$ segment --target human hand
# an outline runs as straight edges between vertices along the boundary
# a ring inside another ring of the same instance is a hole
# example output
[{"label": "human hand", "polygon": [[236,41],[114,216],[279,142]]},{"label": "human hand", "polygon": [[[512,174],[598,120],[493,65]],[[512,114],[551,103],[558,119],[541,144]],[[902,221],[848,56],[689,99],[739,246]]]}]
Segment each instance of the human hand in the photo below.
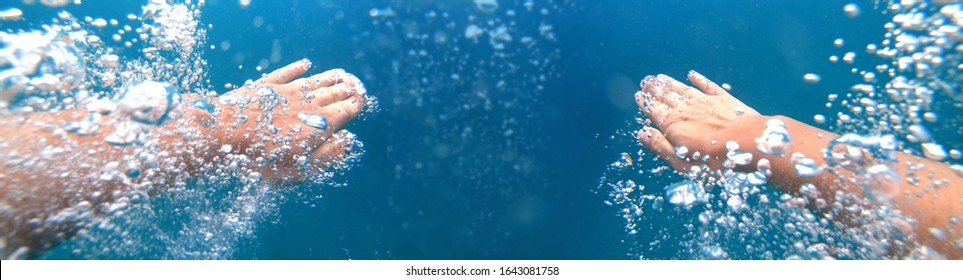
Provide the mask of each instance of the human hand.
[{"label": "human hand", "polygon": [[[696,88],[688,86],[666,75],[648,76],[640,83],[641,90],[635,96],[637,104],[647,118],[645,125],[638,133],[638,139],[646,149],[655,153],[662,159],[670,163],[675,170],[684,171],[695,165],[707,164],[710,168],[719,169],[726,156],[727,151],[725,145],[727,141],[749,137],[743,129],[745,123],[750,123],[749,119],[760,117],[759,113],[732,96],[725,90],[695,71],[689,71],[688,79]],[[687,152],[677,155],[676,147],[686,147]],[[704,156],[708,156],[708,162],[703,162]]]},{"label": "human hand", "polygon": [[[243,154],[250,158],[264,179],[279,181],[298,181],[295,176],[317,161],[327,163],[344,154],[352,142],[348,140],[354,135],[342,129],[366,107],[367,101],[365,88],[359,79],[341,69],[334,69],[306,78],[295,79],[305,73],[310,67],[310,62],[303,60],[279,69],[254,82],[210,100],[211,107],[216,108],[213,116],[197,118],[202,125],[205,120],[214,120],[209,125],[218,153]],[[204,104],[193,101],[193,108],[204,108]]]}]

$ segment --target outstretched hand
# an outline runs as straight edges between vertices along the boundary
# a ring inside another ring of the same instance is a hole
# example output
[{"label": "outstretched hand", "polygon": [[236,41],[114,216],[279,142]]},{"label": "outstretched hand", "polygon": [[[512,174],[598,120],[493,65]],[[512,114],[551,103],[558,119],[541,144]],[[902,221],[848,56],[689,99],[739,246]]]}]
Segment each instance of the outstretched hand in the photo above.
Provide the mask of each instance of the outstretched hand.
[{"label": "outstretched hand", "polygon": [[273,71],[253,83],[209,100],[216,109],[213,116],[202,110],[191,110],[193,116],[201,124],[214,118],[212,133],[220,153],[243,154],[256,161],[260,158],[257,168],[265,179],[292,181],[296,174],[315,161],[328,162],[345,153],[345,149],[350,149],[350,142],[345,139],[354,136],[342,129],[365,109],[367,102],[365,87],[357,77],[340,69],[333,69],[305,78],[298,78],[306,73],[311,65],[306,59]]},{"label": "outstretched hand", "polygon": [[[726,156],[725,142],[732,137],[733,133],[741,133],[738,126],[743,118],[761,116],[758,112],[741,102],[715,83],[694,71],[689,71],[688,79],[696,88],[688,86],[666,75],[648,76],[640,83],[641,89],[635,96],[637,104],[647,118],[645,125],[638,133],[638,138],[647,150],[654,152],[662,159],[670,163],[675,170],[683,171],[694,165],[706,164],[718,170]],[[676,153],[676,147],[685,147],[689,151],[680,158]],[[703,162],[700,157],[709,156],[708,162]],[[697,151],[699,159],[694,158]]]}]

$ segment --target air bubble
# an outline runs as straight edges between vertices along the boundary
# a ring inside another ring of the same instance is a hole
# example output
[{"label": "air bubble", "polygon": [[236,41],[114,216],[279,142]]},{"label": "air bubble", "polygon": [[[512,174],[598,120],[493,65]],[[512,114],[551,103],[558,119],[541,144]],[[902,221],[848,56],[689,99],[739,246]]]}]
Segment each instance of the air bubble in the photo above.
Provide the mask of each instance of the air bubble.
[{"label": "air bubble", "polygon": [[474,0],[474,3],[477,9],[482,12],[489,13],[494,13],[499,7],[499,6],[496,0]]},{"label": "air bubble", "polygon": [[863,190],[865,195],[874,201],[879,202],[887,201],[898,194],[900,190],[900,180],[901,176],[885,164],[878,164],[868,168],[865,175],[865,179],[863,182]]},{"label": "air bubble", "polygon": [[11,7],[1,10],[0,11],[0,20],[12,21],[16,21],[20,19],[23,14],[23,11],[17,8]]},{"label": "air bubble", "polygon": [[764,173],[760,171],[756,171],[748,174],[748,183],[753,186],[761,186],[766,184],[767,182],[767,175]]},{"label": "air bubble", "polygon": [[792,155],[792,162],[798,176],[802,178],[812,178],[820,174],[823,170],[812,158],[808,158],[797,152]]},{"label": "air bubble", "polygon": [[947,156],[943,146],[935,143],[925,143],[921,145],[925,157],[932,160],[939,161],[944,160]]},{"label": "air bubble", "polygon": [[814,185],[810,183],[803,183],[800,187],[800,188],[799,192],[804,196],[811,199],[815,199],[819,197],[819,192],[815,185]]},{"label": "air bubble", "polygon": [[703,255],[704,255],[706,259],[713,260],[720,260],[728,258],[728,255],[720,246],[714,245],[704,248],[703,249]]},{"label": "air bubble", "polygon": [[225,94],[218,97],[218,101],[220,104],[229,105],[233,105],[238,103],[239,102],[239,98],[235,95],[231,94]]},{"label": "air bubble", "polygon": [[657,211],[661,211],[664,203],[664,198],[660,196],[661,197],[656,197],[653,201],[652,205],[652,209]]},{"label": "air bubble", "polygon": [[821,81],[821,77],[819,75],[812,73],[808,73],[804,75],[803,78],[806,83],[815,84],[820,82]]},{"label": "air bubble", "polygon": [[757,163],[757,169],[758,171],[763,173],[767,177],[771,175],[771,164],[769,160],[764,158],[760,159]]},{"label": "air bubble", "polygon": [[849,3],[844,6],[843,9],[844,12],[847,17],[852,18],[858,17],[860,15],[861,11],[858,5],[854,3]]},{"label": "air bubble", "polygon": [[822,124],[826,123],[826,116],[821,115],[817,114],[818,115],[813,116],[813,121],[819,124]]},{"label": "air bubble", "polygon": [[216,109],[214,105],[209,101],[206,99],[198,99],[200,100],[196,100],[191,103],[191,107],[197,109],[204,111],[210,114],[214,114]]},{"label": "air bubble", "polygon": [[142,128],[138,124],[131,122],[119,122],[115,127],[113,133],[104,137],[104,141],[112,145],[119,146],[124,146],[133,144],[138,141]]},{"label": "air bubble", "polygon": [[941,241],[945,241],[947,238],[943,230],[940,229],[935,227],[929,227],[928,231],[931,237],[937,240]]},{"label": "air bubble", "polygon": [[325,117],[321,115],[317,114],[312,114],[298,113],[298,117],[304,124],[315,128],[323,131],[327,129],[328,123]]},{"label": "air bubble", "polygon": [[117,101],[118,107],[136,121],[147,124],[161,124],[165,119],[170,111],[180,100],[180,96],[178,90],[170,84],[152,81],[145,81],[129,87]]},{"label": "air bubble", "polygon": [[767,155],[778,156],[782,155],[789,151],[792,141],[783,121],[776,119],[772,119],[766,122],[766,128],[760,137],[755,139],[757,146],[757,150]]},{"label": "air bubble", "polygon": [[746,152],[731,151],[727,153],[727,159],[732,161],[735,165],[742,166],[750,164],[753,158],[752,153]]},{"label": "air bubble", "polygon": [[697,182],[687,180],[687,181],[678,182],[671,185],[666,188],[666,197],[668,197],[668,201],[673,205],[687,207],[697,203],[705,203],[708,199],[705,190],[701,184]]},{"label": "air bubble", "polygon": [[687,155],[689,150],[688,149],[686,146],[680,146],[675,148],[675,153],[676,157],[680,159],[684,159],[686,155]]}]

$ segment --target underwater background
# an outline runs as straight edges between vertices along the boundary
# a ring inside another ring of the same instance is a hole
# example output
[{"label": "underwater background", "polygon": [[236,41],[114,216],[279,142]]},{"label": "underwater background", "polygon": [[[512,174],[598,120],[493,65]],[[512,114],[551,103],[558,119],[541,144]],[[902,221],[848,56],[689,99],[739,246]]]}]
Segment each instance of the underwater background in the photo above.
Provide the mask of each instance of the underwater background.
[{"label": "underwater background", "polygon": [[[233,246],[231,259],[657,259],[696,258],[681,244],[652,244],[655,234],[684,235],[698,212],[646,216],[646,232],[629,235],[618,208],[605,203],[610,193],[604,186],[622,152],[637,156],[641,147],[634,139],[639,114],[633,98],[642,77],[662,73],[682,79],[689,70],[696,70],[713,80],[731,85],[733,95],[765,115],[784,115],[812,124],[814,114],[833,115],[839,109],[825,107],[827,93],[843,93],[862,79],[849,71],[854,66],[829,62],[828,57],[856,50],[858,65],[873,66],[882,60],[863,52],[866,44],[880,41],[891,15],[875,9],[873,1],[810,1],[614,0],[592,1],[542,0],[382,0],[246,1],[205,0],[200,23],[211,25],[202,57],[207,60],[210,89],[223,94],[225,83],[237,84],[301,58],[311,59],[314,73],[338,67],[359,76],[379,108],[348,126],[363,141],[365,153],[359,161],[329,184],[296,186],[294,190],[280,191],[272,214],[259,219],[248,233],[224,246]],[[125,245],[139,248],[123,255],[87,254],[86,247],[116,246],[116,242],[69,242],[45,258],[153,258],[168,248],[165,242]],[[90,1],[62,8],[75,14],[117,19],[138,12],[143,1]],[[656,189],[681,180],[680,176],[667,173],[637,181]],[[53,17],[59,9],[21,4],[24,13],[40,20]],[[842,6],[856,2],[863,11],[858,17],[847,17]],[[663,165],[649,156],[632,170],[647,170]],[[806,83],[802,76],[818,72],[820,83]],[[832,45],[836,38],[845,38],[844,48]],[[769,257],[785,258],[779,251]],[[959,146],[959,139],[944,142]],[[786,237],[771,242],[792,242]],[[760,258],[752,254],[736,258]]]}]

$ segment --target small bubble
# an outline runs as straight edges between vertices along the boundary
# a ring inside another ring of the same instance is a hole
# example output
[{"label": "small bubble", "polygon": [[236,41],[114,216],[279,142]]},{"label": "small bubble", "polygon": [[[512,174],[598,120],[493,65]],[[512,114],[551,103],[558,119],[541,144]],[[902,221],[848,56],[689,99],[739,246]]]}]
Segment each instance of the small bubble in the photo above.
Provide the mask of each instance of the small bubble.
[{"label": "small bubble", "polygon": [[704,255],[706,259],[713,260],[720,260],[728,258],[728,255],[720,246],[714,245],[704,248],[703,249],[703,255]]},{"label": "small bubble", "polygon": [[477,9],[482,12],[487,13],[492,13],[496,11],[499,7],[499,6],[496,0],[474,0],[474,3]]},{"label": "small bubble", "polygon": [[136,142],[140,136],[142,128],[138,124],[131,122],[121,122],[116,125],[113,133],[104,137],[104,141],[105,141],[112,145],[119,146],[123,146],[130,145]]},{"label": "small bubble", "polygon": [[941,229],[934,227],[930,227],[928,230],[930,236],[937,240],[941,241],[945,241],[947,238],[945,234]]},{"label": "small bubble", "polygon": [[935,143],[925,143],[921,145],[925,157],[932,160],[939,161],[944,160],[947,156],[943,146]]},{"label": "small bubble", "polygon": [[688,149],[686,146],[678,146],[680,147],[676,147],[675,152],[676,157],[680,159],[684,159],[686,155],[687,155],[689,150]]},{"label": "small bubble", "polygon": [[814,116],[814,122],[818,124],[824,124],[826,120],[826,118],[824,115],[818,114]]},{"label": "small bubble", "polygon": [[218,101],[220,104],[229,105],[233,105],[238,103],[239,99],[236,95],[230,94],[225,94],[218,97]]},{"label": "small bubble", "polygon": [[821,81],[821,77],[819,75],[812,73],[808,73],[804,75],[803,78],[806,83],[815,84],[820,82]]},{"label": "small bubble", "polygon": [[248,178],[249,182],[254,183],[258,183],[262,180],[262,176],[261,173],[257,172],[250,172],[248,176]]},{"label": "small bubble", "polygon": [[735,212],[739,212],[744,208],[744,204],[742,199],[741,197],[736,195],[737,196],[731,196],[727,201],[727,205],[731,211]]},{"label": "small bubble", "polygon": [[20,19],[23,14],[23,11],[17,8],[11,7],[1,10],[0,11],[0,20],[12,21],[16,21]]},{"label": "small bubble", "polygon": [[748,183],[753,186],[761,186],[766,184],[767,182],[767,177],[764,173],[760,171],[755,171],[757,172],[749,173],[748,178]]},{"label": "small bubble", "polygon": [[806,252],[810,259],[821,260],[834,259],[831,248],[829,245],[822,243],[816,243],[806,248]]},{"label": "small bubble", "polygon": [[815,185],[814,185],[810,183],[803,183],[800,187],[800,188],[799,192],[804,196],[811,199],[814,199],[819,197],[819,192]]},{"label": "small bubble", "polygon": [[846,16],[850,18],[854,18],[859,16],[861,12],[861,11],[858,5],[854,3],[850,3],[845,5],[844,4],[843,10]]},{"label": "small bubble", "polygon": [[802,178],[812,178],[820,174],[824,170],[818,166],[814,159],[808,158],[797,152],[792,155],[792,161],[796,171],[797,175]]},{"label": "small bubble", "polygon": [[298,117],[304,124],[315,128],[323,131],[327,129],[328,123],[325,117],[321,115],[317,114],[312,114],[298,113]]},{"label": "small bubble", "polygon": [[663,197],[659,196],[661,197],[656,197],[653,201],[652,205],[652,209],[657,211],[661,211],[664,203],[664,201]]},{"label": "small bubble", "polygon": [[847,52],[843,57],[843,61],[848,64],[853,64],[855,60],[856,54],[857,53],[851,52]]},{"label": "small bubble", "polygon": [[200,99],[191,103],[191,107],[197,109],[202,110],[210,114],[214,114],[216,109],[212,103],[206,99]]},{"label": "small bubble", "polygon": [[731,151],[727,153],[727,159],[732,161],[735,165],[742,166],[750,164],[753,158],[752,153],[746,152]]},{"label": "small bubble", "polygon": [[130,168],[132,169],[127,170],[127,172],[125,173],[127,177],[132,178],[136,178],[140,176],[141,172],[139,169],[135,168]]}]

